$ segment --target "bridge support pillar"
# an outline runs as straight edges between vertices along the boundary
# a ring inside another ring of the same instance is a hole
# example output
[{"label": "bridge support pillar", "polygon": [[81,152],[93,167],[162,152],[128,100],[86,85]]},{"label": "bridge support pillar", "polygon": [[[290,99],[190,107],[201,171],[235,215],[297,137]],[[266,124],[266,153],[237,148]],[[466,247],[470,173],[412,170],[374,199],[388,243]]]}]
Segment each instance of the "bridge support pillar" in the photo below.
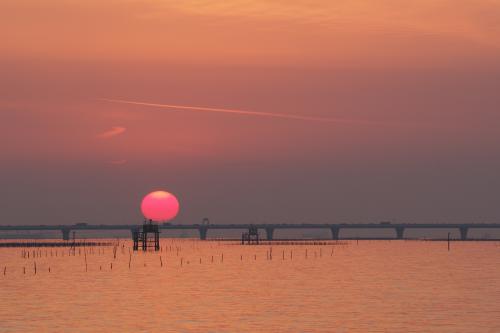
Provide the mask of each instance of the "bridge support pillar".
[{"label": "bridge support pillar", "polygon": [[70,232],[71,230],[67,228],[63,228],[65,229],[61,229],[62,235],[62,239],[66,241],[70,240]]},{"label": "bridge support pillar", "polygon": [[467,239],[468,227],[460,227],[459,230],[460,230],[461,240],[465,240]]},{"label": "bridge support pillar", "polygon": [[332,239],[334,240],[338,240],[339,238],[340,227],[336,226],[333,226],[329,229],[331,229]]},{"label": "bridge support pillar", "polygon": [[199,231],[200,239],[201,240],[206,240],[207,235],[208,227],[203,225],[204,226],[200,226],[198,230]]},{"label": "bridge support pillar", "polygon": [[404,233],[405,228],[403,227],[397,227],[395,228],[397,239],[403,239]]},{"label": "bridge support pillar", "polygon": [[268,242],[269,241],[273,240],[273,238],[274,228],[270,227],[266,227],[265,229]]}]

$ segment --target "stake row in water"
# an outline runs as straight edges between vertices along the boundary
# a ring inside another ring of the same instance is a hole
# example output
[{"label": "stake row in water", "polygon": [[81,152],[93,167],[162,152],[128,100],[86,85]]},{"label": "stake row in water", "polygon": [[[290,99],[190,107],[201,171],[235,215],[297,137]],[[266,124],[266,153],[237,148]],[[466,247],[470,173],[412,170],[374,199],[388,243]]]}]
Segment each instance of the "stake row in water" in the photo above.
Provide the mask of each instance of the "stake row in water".
[{"label": "stake row in water", "polygon": [[[44,251],[37,249],[32,251],[26,250],[22,250],[21,255],[24,258],[29,258],[30,256],[34,258],[43,257],[44,252],[46,256],[52,255],[59,256],[57,255],[65,256],[65,251],[60,252],[56,250]],[[97,248],[92,247],[88,248],[83,243],[83,253],[85,265],[85,271],[88,272],[88,265],[87,254],[93,254],[96,252],[100,255],[105,255],[105,249],[97,247]],[[182,249],[180,246],[166,246],[162,246],[160,253],[165,249],[166,252],[175,250],[175,255],[180,256]],[[119,243],[114,245],[112,255],[114,260],[116,260],[118,256]],[[273,260],[273,247],[271,246],[266,252],[267,260]],[[74,247],[69,249],[68,256],[76,256],[76,248]],[[131,268],[132,254],[130,246],[128,247],[129,253],[129,262],[128,264],[130,270]],[[189,264],[189,260],[185,260],[184,255],[180,259],[180,265]],[[282,249],[282,260],[287,260],[286,249]],[[35,261],[33,267],[34,274],[37,274],[38,269]],[[156,253],[154,252],[140,252],[136,254],[146,255]],[[293,260],[294,254],[291,248],[289,255],[290,260]],[[160,267],[163,267],[163,257],[159,255]],[[125,245],[121,243],[121,253],[124,254]],[[224,261],[224,252],[222,252],[220,258],[222,264]],[[244,255],[240,253],[240,261],[244,261]],[[305,258],[308,258],[308,250],[306,247],[305,252]],[[334,252],[334,245],[332,247],[330,256],[333,256]],[[322,247],[319,250],[319,257],[322,257]],[[253,254],[253,259],[257,261],[257,254]],[[113,271],[113,262],[111,262],[109,268]],[[81,249],[78,249],[78,256],[82,255]],[[314,251],[314,256],[318,257],[318,251]],[[7,266],[4,266],[4,275],[6,274]],[[23,274],[26,274],[26,267],[23,267]],[[214,256],[211,256],[211,262],[214,263]],[[199,263],[202,264],[202,257],[199,257]],[[191,248],[198,250],[198,247],[191,246]],[[102,265],[99,265],[99,269],[102,270]],[[48,267],[48,271],[50,272],[52,268]],[[214,248],[212,244],[209,248]],[[143,266],[147,266],[145,262]]]}]

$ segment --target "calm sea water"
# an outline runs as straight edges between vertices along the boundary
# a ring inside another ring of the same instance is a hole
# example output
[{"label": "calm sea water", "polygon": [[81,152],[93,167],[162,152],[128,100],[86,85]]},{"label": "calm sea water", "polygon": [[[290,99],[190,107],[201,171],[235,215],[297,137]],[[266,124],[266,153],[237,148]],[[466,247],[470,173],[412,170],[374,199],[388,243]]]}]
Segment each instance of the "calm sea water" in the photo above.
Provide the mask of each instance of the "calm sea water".
[{"label": "calm sea water", "polygon": [[70,256],[69,249],[41,248],[34,258],[32,248],[29,257],[23,258],[21,248],[0,248],[0,332],[500,332],[500,242],[453,242],[449,253],[445,242],[401,241],[354,241],[323,245],[272,245],[244,246],[228,242],[163,239],[160,253],[129,253],[130,242],[121,241],[114,258],[113,247],[87,249],[78,249]]}]

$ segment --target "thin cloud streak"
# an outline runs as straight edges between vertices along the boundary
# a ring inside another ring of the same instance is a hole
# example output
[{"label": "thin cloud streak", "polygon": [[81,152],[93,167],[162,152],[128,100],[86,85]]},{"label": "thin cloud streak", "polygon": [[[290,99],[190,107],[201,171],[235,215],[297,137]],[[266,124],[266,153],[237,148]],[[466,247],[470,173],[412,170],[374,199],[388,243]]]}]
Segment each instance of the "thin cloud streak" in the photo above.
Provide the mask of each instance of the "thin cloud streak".
[{"label": "thin cloud streak", "polygon": [[97,135],[97,137],[102,139],[106,139],[122,134],[126,131],[126,128],[124,127],[114,126],[116,127],[113,127],[109,130]]},{"label": "thin cloud streak", "polygon": [[351,120],[334,118],[315,117],[307,116],[293,115],[281,113],[260,112],[243,110],[219,108],[205,107],[193,106],[179,105],[163,104],[134,101],[102,98],[98,100],[113,103],[118,103],[152,107],[176,110],[200,111],[204,112],[221,113],[239,115],[279,118],[285,119],[309,121],[326,122],[347,123],[360,122]]}]

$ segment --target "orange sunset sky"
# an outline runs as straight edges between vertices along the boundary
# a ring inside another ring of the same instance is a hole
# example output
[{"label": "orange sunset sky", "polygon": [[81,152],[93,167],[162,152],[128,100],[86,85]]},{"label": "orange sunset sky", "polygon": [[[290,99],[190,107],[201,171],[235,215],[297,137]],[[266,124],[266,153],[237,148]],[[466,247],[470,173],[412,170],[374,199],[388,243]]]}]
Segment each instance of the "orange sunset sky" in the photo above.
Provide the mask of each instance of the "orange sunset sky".
[{"label": "orange sunset sky", "polygon": [[[0,223],[135,223],[141,220],[139,204],[143,195],[155,189],[167,189],[179,198],[181,210],[176,222],[196,223],[206,216],[217,222],[367,222],[383,220],[418,222],[498,221],[500,217],[500,0],[267,1],[69,0],[1,0],[0,5]],[[293,115],[297,118],[330,118],[332,122],[160,108],[104,101],[110,99]]]}]

